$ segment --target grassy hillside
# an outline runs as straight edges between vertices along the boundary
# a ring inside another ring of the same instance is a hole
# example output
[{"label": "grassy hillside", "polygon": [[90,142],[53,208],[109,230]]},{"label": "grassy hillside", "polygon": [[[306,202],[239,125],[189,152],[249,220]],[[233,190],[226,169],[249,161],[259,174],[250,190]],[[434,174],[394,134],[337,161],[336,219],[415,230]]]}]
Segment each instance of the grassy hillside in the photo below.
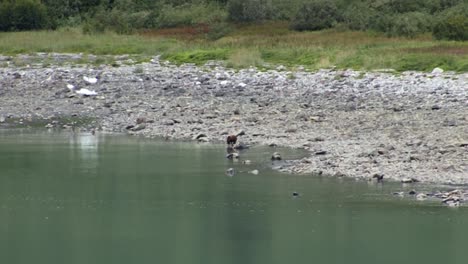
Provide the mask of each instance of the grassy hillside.
[{"label": "grassy hillside", "polygon": [[[44,52],[79,52],[98,55],[115,54],[134,54],[145,60],[156,54],[162,54],[164,58],[177,63],[191,63],[202,64],[209,60],[222,60],[232,67],[246,67],[250,66],[269,67],[280,64],[293,68],[302,65],[311,70],[331,67],[361,69],[374,69],[391,68],[399,71],[412,70],[429,71],[436,67],[461,72],[468,72],[468,42],[440,41],[433,40],[431,36],[422,35],[416,38],[387,37],[381,33],[358,31],[339,31],[335,29],[322,31],[300,32],[290,30],[287,22],[272,22],[254,25],[235,26],[229,34],[215,41],[209,40],[204,31],[194,27],[182,27],[170,29],[148,30],[130,35],[121,35],[109,32],[92,35],[84,34],[78,29],[63,29],[55,31],[33,31],[0,33],[0,54],[9,54]],[[113,63],[108,60],[101,63]]]}]

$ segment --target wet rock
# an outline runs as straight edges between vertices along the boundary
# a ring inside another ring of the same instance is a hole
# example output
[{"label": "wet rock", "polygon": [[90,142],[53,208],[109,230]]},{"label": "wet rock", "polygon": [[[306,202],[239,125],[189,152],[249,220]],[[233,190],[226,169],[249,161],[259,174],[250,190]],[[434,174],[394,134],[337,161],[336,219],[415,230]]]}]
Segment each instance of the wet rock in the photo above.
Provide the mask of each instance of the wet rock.
[{"label": "wet rock", "polygon": [[146,128],[146,125],[144,124],[139,124],[135,126],[130,128],[131,131],[136,131],[134,132],[142,130]]},{"label": "wet rock", "polygon": [[238,153],[234,152],[232,153],[228,153],[226,156],[227,159],[231,159],[231,160],[235,159],[239,159],[239,157],[240,157]]},{"label": "wet rock", "polygon": [[250,174],[257,175],[259,174],[259,171],[255,169],[256,170],[249,171]]},{"label": "wet rock", "polygon": [[403,178],[402,180],[401,178],[401,183],[416,183],[420,181],[414,178]]},{"label": "wet rock", "polygon": [[274,152],[272,155],[271,160],[281,160],[282,159],[281,155],[277,152]]},{"label": "wet rock", "polygon": [[226,171],[226,175],[231,177],[235,175],[235,172],[233,168],[228,168]]},{"label": "wet rock", "polygon": [[416,195],[416,199],[420,201],[426,200],[427,199],[427,195],[423,193],[419,193]]},{"label": "wet rock", "polygon": [[239,143],[235,145],[234,146],[233,148],[237,150],[242,150],[247,149],[251,148],[249,147],[251,146],[243,143]]},{"label": "wet rock", "polygon": [[207,136],[207,135],[203,133],[201,133],[197,134],[194,138],[194,140],[198,140],[202,138],[206,138]]},{"label": "wet rock", "polygon": [[205,143],[209,142],[209,138],[207,137],[203,137],[196,139],[199,141],[197,142],[201,142]]},{"label": "wet rock", "polygon": [[327,153],[327,151],[323,150],[318,150],[320,151],[315,151],[314,154],[317,155],[326,155]]}]

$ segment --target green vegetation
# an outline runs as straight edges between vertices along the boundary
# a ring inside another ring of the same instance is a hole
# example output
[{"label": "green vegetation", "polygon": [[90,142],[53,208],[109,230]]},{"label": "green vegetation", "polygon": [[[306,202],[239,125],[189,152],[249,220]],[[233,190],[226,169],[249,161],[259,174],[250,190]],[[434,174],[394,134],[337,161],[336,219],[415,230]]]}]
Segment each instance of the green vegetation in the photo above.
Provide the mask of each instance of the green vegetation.
[{"label": "green vegetation", "polygon": [[[42,52],[79,52],[102,55],[130,54],[144,60],[155,54],[161,54],[164,58],[177,63],[191,63],[202,64],[210,60],[225,60],[230,67],[262,66],[280,64],[292,67],[302,65],[310,69],[329,67],[364,69],[389,68],[400,70],[429,70],[437,65],[447,70],[467,71],[468,49],[468,0],[270,0],[0,0],[0,32],[0,54],[11,54]],[[106,56],[90,61],[83,58],[82,62],[117,65]]]},{"label": "green vegetation", "polygon": [[163,58],[178,63],[190,62],[188,63],[202,64],[210,60],[224,60],[229,67],[242,67],[257,66],[262,68],[280,64],[293,68],[299,65],[311,70],[331,67],[361,69],[375,69],[392,68],[400,71],[409,70],[429,71],[438,66],[448,70],[468,72],[468,42],[444,41],[433,40],[430,36],[424,35],[414,38],[388,37],[382,33],[331,30],[298,32],[290,29],[288,22],[271,22],[255,25],[238,25],[227,35],[215,41],[205,38],[205,33],[184,28],[165,29],[146,31],[130,35],[122,35],[111,32],[89,35],[78,29],[61,29],[53,31],[8,32],[0,33],[0,54],[12,54],[42,52],[55,52],[95,54],[100,55],[98,59],[90,60],[85,57],[76,63],[99,63],[118,66],[114,61],[105,55],[131,54],[134,61],[147,61],[152,55],[161,54]]},{"label": "green vegetation", "polygon": [[377,31],[392,36],[416,37],[421,34],[432,33],[437,39],[468,40],[468,0],[302,0],[124,0],[0,0],[0,31],[12,31],[38,29],[53,29],[61,27],[81,27],[85,33],[91,34],[110,31],[122,34],[131,34],[137,31],[179,27],[191,27],[204,33],[206,38],[213,40],[218,39],[231,32],[229,23],[258,23],[268,21],[285,21],[293,29],[301,31],[306,30],[320,30],[334,27],[341,30]]}]

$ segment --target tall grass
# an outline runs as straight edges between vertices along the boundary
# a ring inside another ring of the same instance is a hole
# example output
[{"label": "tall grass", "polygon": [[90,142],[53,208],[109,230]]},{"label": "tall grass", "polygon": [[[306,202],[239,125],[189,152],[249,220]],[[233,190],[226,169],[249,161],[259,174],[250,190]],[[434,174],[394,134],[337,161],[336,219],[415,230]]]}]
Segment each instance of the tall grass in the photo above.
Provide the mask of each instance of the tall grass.
[{"label": "tall grass", "polygon": [[[380,34],[371,32],[337,31],[297,32],[289,30],[287,24],[275,22],[254,26],[238,25],[232,33],[216,41],[211,41],[189,30],[163,30],[131,35],[119,35],[112,33],[89,35],[82,34],[79,29],[71,29],[55,31],[39,31],[8,33],[0,33],[0,53],[7,54],[42,52],[79,52],[91,54],[127,54],[150,55],[161,54],[165,58],[180,64],[186,62],[202,64],[210,60],[225,60],[229,66],[236,67],[261,66],[265,63],[272,64],[280,64],[293,67],[301,64],[309,69],[314,69],[331,67],[361,69],[367,70],[372,69],[391,68],[402,71],[407,70],[417,70],[428,71],[435,67],[441,67],[446,70],[468,72],[468,42],[436,41],[427,35],[409,39],[403,38],[390,38]],[[191,36],[185,36],[184,31]]]}]

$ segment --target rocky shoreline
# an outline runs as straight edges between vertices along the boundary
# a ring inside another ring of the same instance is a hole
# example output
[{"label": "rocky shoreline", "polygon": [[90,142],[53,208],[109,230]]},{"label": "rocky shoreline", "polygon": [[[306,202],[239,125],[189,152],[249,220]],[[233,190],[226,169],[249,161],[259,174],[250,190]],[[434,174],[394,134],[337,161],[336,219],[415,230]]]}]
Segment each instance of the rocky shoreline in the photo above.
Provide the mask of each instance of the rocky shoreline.
[{"label": "rocky shoreline", "polygon": [[[432,73],[411,72],[393,73],[380,71],[364,72],[331,69],[309,72],[299,69],[291,72],[280,66],[273,70],[261,71],[254,68],[239,70],[227,69],[215,62],[200,67],[192,65],[175,66],[156,57],[148,63],[137,64],[125,56],[116,57],[114,66],[78,65],[72,61],[83,55],[75,54],[36,54],[22,56],[24,67],[11,66],[12,57],[0,56],[0,105],[0,126],[14,120],[21,122],[44,120],[48,127],[64,126],[51,120],[61,117],[94,118],[87,128],[111,132],[123,132],[150,137],[162,137],[173,140],[194,140],[206,142],[224,141],[226,135],[243,130],[246,134],[239,137],[241,143],[304,148],[310,151],[310,157],[288,162],[281,170],[295,173],[312,173],[368,179],[378,176],[399,181],[406,178],[427,182],[449,184],[468,184],[468,73],[458,74],[436,70]],[[42,57],[47,58],[48,64],[41,63]],[[65,127],[74,127],[72,122]]]}]

